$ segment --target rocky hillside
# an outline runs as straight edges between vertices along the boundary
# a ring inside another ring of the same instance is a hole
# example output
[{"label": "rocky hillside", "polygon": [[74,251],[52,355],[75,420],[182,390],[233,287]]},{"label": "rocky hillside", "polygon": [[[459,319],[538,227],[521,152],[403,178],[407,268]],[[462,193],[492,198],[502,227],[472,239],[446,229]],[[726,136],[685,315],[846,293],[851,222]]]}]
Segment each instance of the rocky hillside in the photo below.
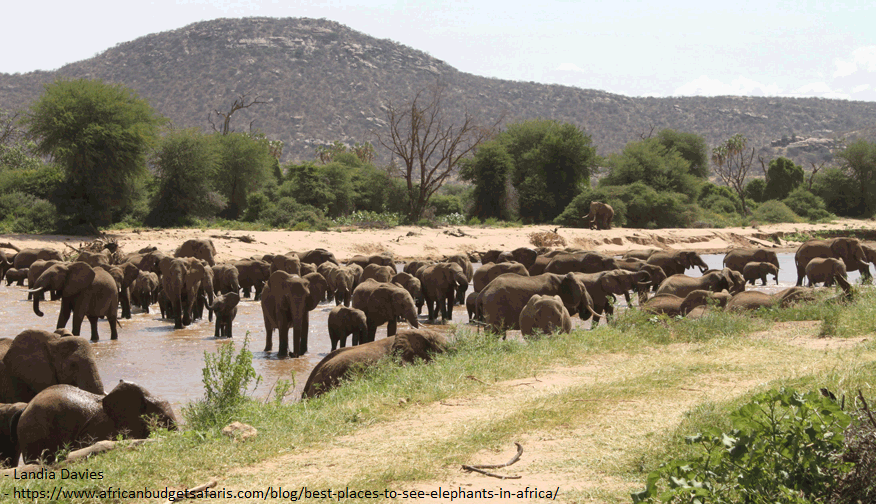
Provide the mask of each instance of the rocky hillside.
[{"label": "rocky hillside", "polygon": [[[738,132],[747,136],[767,155],[785,154],[806,165],[829,159],[829,151],[839,138],[866,134],[876,122],[876,103],[818,99],[723,97],[659,98],[632,98],[594,90],[486,78],[460,72],[448,64],[393,41],[373,38],[330,20],[251,18],[202,22],[117,45],[94,58],[70,64],[55,71],[0,75],[0,108],[25,108],[42,91],[42,85],[58,78],[98,78],[127,85],[146,97],[158,111],[181,127],[199,126],[208,130],[216,109],[226,110],[241,93],[266,102],[235,114],[232,127],[242,131],[252,127],[286,143],[285,160],[313,159],[315,145],[341,140],[349,143],[375,140],[372,132],[385,127],[384,103],[409,99],[418,90],[439,82],[446,86],[444,101],[456,115],[467,109],[488,121],[505,114],[506,122],[538,117],[570,122],[587,130],[601,154],[619,150],[629,141],[665,127],[701,133],[712,145]],[[377,161],[388,162],[385,153]]]}]

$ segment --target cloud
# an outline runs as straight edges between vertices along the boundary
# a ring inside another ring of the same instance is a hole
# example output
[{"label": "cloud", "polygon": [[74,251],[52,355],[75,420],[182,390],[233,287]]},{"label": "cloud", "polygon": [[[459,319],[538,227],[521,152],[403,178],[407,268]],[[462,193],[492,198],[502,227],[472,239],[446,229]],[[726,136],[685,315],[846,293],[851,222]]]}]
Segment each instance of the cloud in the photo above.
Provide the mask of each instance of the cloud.
[{"label": "cloud", "polygon": [[554,69],[557,71],[564,71],[571,72],[584,73],[588,71],[579,67],[573,63],[564,62]]},{"label": "cloud", "polygon": [[798,97],[815,97],[835,99],[851,99],[850,95],[842,91],[833,89],[827,82],[815,82],[813,83],[806,84],[788,93],[787,96]]},{"label": "cloud", "polygon": [[869,84],[863,84],[856,86],[852,89],[852,93],[859,93],[867,90],[871,87],[870,86]]},{"label": "cloud", "polygon": [[876,72],[876,46],[865,46],[854,50],[848,59],[838,59],[834,61],[836,68],[833,75],[836,78],[850,76],[860,71],[869,72]]},{"label": "cloud", "polygon": [[774,84],[765,85],[752,79],[740,76],[728,83],[703,75],[698,78],[677,88],[673,91],[672,95],[677,96],[715,96],[734,95],[757,96],[774,96],[779,95],[783,92],[778,85]]}]

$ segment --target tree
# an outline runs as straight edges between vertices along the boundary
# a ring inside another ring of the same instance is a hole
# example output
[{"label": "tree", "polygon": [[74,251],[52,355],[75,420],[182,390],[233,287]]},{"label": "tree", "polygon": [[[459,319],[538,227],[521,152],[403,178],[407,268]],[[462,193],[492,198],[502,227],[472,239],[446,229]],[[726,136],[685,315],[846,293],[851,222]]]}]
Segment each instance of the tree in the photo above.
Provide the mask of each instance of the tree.
[{"label": "tree", "polygon": [[465,160],[460,171],[461,178],[474,184],[472,197],[474,205],[469,214],[481,220],[492,218],[507,220],[511,218],[506,199],[507,194],[506,187],[507,175],[513,170],[514,164],[513,160],[500,142],[490,141],[480,147],[473,158]]},{"label": "tree", "polygon": [[645,182],[648,186],[659,192],[672,192],[686,194],[694,201],[702,184],[701,179],[691,173],[691,164],[676,149],[667,147],[654,137],[628,143],[620,154],[611,154],[607,161],[609,172],[599,183],[607,185],[627,185],[639,181]]},{"label": "tree", "polygon": [[378,143],[400,160],[399,173],[406,183],[408,199],[408,217],[412,222],[420,219],[432,196],[453,174],[461,160],[474,151],[476,147],[493,136],[501,117],[491,126],[482,126],[470,112],[464,112],[460,122],[452,122],[442,102],[443,87],[436,86],[428,89],[418,91],[412,100],[401,104],[390,102],[386,104],[386,118],[389,130],[385,132],[377,132]]},{"label": "tree", "polygon": [[596,162],[596,149],[592,145],[590,136],[574,125],[550,120],[531,120],[511,125],[499,138],[514,162],[511,181],[518,194],[518,210],[520,217],[529,222],[540,222],[551,221],[561,214],[566,207],[584,188],[589,186],[590,171]]},{"label": "tree", "polygon": [[246,207],[248,194],[256,190],[264,184],[271,173],[275,159],[271,153],[268,143],[262,138],[243,133],[232,133],[225,135],[214,134],[213,139],[217,146],[218,162],[214,184],[215,189],[227,200],[228,204],[226,208],[220,215],[230,219],[238,219]]},{"label": "tree", "polygon": [[[212,119],[212,115],[208,118],[214,131],[223,135],[227,135],[234,131],[230,126],[231,121],[233,114],[239,110],[246,109],[257,104],[263,104],[268,102],[262,101],[257,97],[249,100],[245,93],[238,96],[232,103],[227,112],[224,112],[217,109],[214,110],[215,115],[222,118],[222,125],[218,129]],[[250,130],[252,130],[252,123],[250,123]]]},{"label": "tree", "polygon": [[656,138],[659,143],[670,150],[674,150],[680,154],[689,164],[688,170],[690,174],[703,179],[707,178],[709,173],[709,153],[707,143],[703,137],[694,133],[682,132],[670,129],[664,129],[658,133]]},{"label": "tree", "polygon": [[147,175],[145,160],[149,149],[157,137],[157,129],[162,120],[146,101],[124,86],[107,84],[99,80],[59,80],[45,86],[44,94],[32,105],[24,123],[36,141],[36,154],[52,156],[65,170],[66,180],[64,185],[66,202],[60,203],[59,211],[66,214],[71,226],[88,225],[92,227],[108,225],[134,200],[137,183]]},{"label": "tree", "polygon": [[872,143],[860,138],[835,154],[840,163],[842,170],[854,179],[859,187],[863,214],[870,217],[876,210],[876,143]]},{"label": "tree", "polygon": [[788,197],[791,192],[802,184],[804,180],[804,172],[802,168],[789,159],[784,157],[780,157],[770,161],[769,166],[766,172],[766,185],[762,194],[763,201],[772,200],[782,200]]},{"label": "tree", "polygon": [[225,206],[220,196],[214,191],[213,184],[218,164],[216,145],[212,137],[193,129],[178,131],[171,131],[161,140],[153,156],[153,163],[156,169],[159,186],[155,202],[147,220],[149,225],[168,226],[189,224],[192,217],[206,217],[213,216]]},{"label": "tree", "polygon": [[360,163],[372,163],[375,157],[375,150],[373,146],[369,141],[362,144],[356,142],[353,146],[348,148],[344,143],[339,140],[330,145],[321,145],[316,147],[317,158],[321,163],[326,164],[330,163],[345,154],[349,154],[354,156],[358,159]]},{"label": "tree", "polygon": [[716,165],[715,172],[724,183],[735,191],[741,200],[743,213],[745,215],[750,214],[746,204],[745,181],[751,169],[755,152],[754,147],[747,151],[747,138],[740,134],[736,134],[712,150],[712,162]]}]

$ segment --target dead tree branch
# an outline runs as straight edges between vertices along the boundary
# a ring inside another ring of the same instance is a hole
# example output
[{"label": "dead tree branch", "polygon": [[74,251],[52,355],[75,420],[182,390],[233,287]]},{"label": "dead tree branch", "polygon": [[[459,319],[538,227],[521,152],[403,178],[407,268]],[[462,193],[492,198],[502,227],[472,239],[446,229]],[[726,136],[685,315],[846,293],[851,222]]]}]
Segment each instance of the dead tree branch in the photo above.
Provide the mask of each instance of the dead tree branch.
[{"label": "dead tree branch", "polygon": [[[239,110],[248,108],[254,105],[267,103],[266,101],[262,101],[257,97],[248,101],[248,96],[244,93],[234,100],[228,112],[223,112],[217,109],[214,111],[216,115],[222,118],[222,124],[221,129],[217,128],[210,115],[208,118],[214,131],[221,133],[223,136],[233,131],[230,126],[232,115]],[[250,132],[252,129],[252,121],[250,124]]]},{"label": "dead tree branch", "polygon": [[489,476],[501,479],[521,479],[520,475],[510,476],[496,474],[483,470],[486,469],[493,469],[507,467],[517,462],[523,453],[523,449],[521,443],[515,442],[517,449],[517,453],[507,462],[503,464],[493,464],[471,465],[461,465],[464,470],[477,472]]}]

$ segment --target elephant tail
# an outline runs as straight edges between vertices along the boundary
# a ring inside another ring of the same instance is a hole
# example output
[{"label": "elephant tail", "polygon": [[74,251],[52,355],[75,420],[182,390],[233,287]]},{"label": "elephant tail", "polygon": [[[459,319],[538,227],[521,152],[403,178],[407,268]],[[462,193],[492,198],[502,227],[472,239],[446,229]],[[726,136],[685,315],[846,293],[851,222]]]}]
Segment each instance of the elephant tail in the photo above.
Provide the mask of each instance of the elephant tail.
[{"label": "elephant tail", "polygon": [[[11,445],[15,447],[16,453],[20,453],[19,440],[18,441],[17,429],[19,422],[21,416],[24,410],[24,407],[14,413],[10,420],[9,425],[9,431],[10,441]],[[17,454],[16,456],[16,460],[13,461],[13,466],[17,464]]]}]

